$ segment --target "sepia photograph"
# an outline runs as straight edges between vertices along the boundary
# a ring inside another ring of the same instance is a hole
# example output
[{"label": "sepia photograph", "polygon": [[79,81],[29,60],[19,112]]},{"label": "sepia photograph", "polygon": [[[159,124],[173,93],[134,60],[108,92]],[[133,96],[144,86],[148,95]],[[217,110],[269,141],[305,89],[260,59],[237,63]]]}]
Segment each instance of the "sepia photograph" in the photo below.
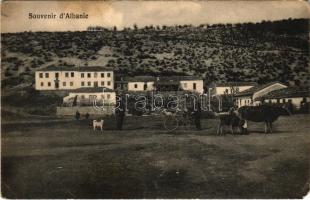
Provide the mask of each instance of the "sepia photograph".
[{"label": "sepia photograph", "polygon": [[309,195],[310,187],[310,26],[310,2],[301,0],[281,1],[234,0],[228,1],[117,1],[7,0],[1,2],[1,197],[9,199],[301,199]]}]

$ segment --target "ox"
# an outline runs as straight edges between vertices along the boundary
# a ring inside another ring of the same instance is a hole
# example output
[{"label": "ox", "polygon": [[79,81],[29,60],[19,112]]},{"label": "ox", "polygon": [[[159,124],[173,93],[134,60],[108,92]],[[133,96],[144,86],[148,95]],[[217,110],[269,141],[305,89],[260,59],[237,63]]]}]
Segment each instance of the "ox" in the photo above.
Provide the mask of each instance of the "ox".
[{"label": "ox", "polygon": [[255,122],[265,122],[265,133],[269,132],[272,133],[272,123],[277,120],[279,116],[283,115],[287,116],[291,114],[290,113],[286,108],[282,107],[278,107],[266,105],[261,105],[259,106],[246,106],[240,107],[237,111],[239,117],[244,120],[247,120]]}]

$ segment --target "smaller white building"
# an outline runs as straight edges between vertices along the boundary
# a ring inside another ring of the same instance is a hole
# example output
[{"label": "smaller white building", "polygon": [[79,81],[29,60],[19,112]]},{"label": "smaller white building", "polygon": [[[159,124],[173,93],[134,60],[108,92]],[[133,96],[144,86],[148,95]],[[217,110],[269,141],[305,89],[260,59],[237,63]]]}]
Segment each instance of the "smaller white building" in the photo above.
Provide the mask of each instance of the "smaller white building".
[{"label": "smaller white building", "polygon": [[155,86],[157,91],[174,91],[179,90],[188,91],[196,93],[203,94],[204,92],[204,87],[203,89],[204,83],[203,85],[203,80],[201,77],[193,76],[165,76],[161,77],[158,77],[156,81]]},{"label": "smaller white building", "polygon": [[114,90],[108,88],[102,87],[92,88],[94,87],[90,87],[88,88],[81,88],[73,90],[70,91],[68,96],[64,97],[63,100],[63,105],[66,106],[93,106],[95,101],[96,105],[115,105],[116,103],[116,94]]},{"label": "smaller white building", "polygon": [[151,91],[155,89],[155,85],[156,77],[150,76],[136,76],[132,77],[127,77],[123,80],[127,82],[127,90],[130,91]]},{"label": "smaller white building", "polygon": [[287,86],[279,82],[272,82],[270,83],[269,83],[252,87],[248,89],[238,93],[234,95],[236,105],[239,107],[244,106],[252,106],[259,105],[262,103],[260,99],[260,98],[269,93],[272,91],[279,90],[285,88],[287,88]]},{"label": "smaller white building", "polygon": [[265,95],[255,100],[263,101],[262,102],[270,104],[286,104],[290,103],[297,109],[301,108],[302,103],[309,103],[310,101],[309,92],[309,88],[287,87],[289,88],[285,88],[277,90],[272,91]]},{"label": "smaller white building", "polygon": [[128,77],[123,79],[123,81],[126,81],[128,85],[127,88],[128,91],[151,91],[155,90],[158,91],[174,91],[181,90],[195,92],[201,94],[204,92],[203,85],[203,79],[199,77],[193,76],[164,76],[160,77],[146,76],[136,76],[134,77]]},{"label": "smaller white building", "polygon": [[228,82],[226,83],[214,83],[209,86],[210,91],[212,96],[226,95],[235,94],[241,92],[242,92],[255,86],[257,86],[257,83],[253,82]]}]

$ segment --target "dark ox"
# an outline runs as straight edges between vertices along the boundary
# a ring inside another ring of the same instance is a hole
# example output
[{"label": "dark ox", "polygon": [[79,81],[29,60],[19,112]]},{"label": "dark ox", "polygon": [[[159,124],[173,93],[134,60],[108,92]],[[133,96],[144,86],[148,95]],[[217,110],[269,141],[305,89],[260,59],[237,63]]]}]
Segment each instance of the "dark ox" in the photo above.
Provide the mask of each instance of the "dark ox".
[{"label": "dark ox", "polygon": [[258,106],[245,106],[241,107],[237,110],[238,116],[242,119],[251,121],[256,122],[265,122],[265,133],[269,132],[272,133],[272,123],[278,119],[281,115],[287,116],[291,114],[290,113],[286,108],[282,107],[278,107],[266,105],[262,105]]}]

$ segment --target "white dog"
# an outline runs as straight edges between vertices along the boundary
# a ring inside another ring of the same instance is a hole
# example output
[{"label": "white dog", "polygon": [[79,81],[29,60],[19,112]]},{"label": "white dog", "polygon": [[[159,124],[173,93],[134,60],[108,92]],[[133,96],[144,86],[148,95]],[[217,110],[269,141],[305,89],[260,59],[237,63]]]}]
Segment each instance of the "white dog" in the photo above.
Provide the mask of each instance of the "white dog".
[{"label": "white dog", "polygon": [[93,129],[95,132],[96,128],[96,127],[100,127],[101,132],[103,129],[104,120],[103,119],[99,120],[101,121],[93,120]]}]

